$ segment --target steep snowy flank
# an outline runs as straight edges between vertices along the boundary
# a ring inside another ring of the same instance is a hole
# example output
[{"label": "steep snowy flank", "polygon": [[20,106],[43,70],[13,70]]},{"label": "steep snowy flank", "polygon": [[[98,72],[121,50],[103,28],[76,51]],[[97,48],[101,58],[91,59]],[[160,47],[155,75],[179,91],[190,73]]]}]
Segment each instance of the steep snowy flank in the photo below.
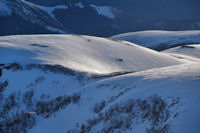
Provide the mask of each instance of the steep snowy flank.
[{"label": "steep snowy flank", "polygon": [[124,40],[138,44],[142,46],[158,50],[164,50],[171,47],[180,45],[189,44],[195,44],[200,43],[200,32],[199,30],[193,31],[158,31],[154,30],[156,31],[144,31],[127,33],[116,35],[110,38],[112,38],[122,40]]},{"label": "steep snowy flank", "polygon": [[111,7],[105,6],[100,6],[92,5],[93,4],[89,5],[94,8],[97,12],[99,15],[105,16],[111,19],[115,19],[115,14],[114,16],[113,11]]},{"label": "steep snowy flank", "polygon": [[173,48],[163,51],[164,53],[175,54],[181,55],[185,55],[200,59],[200,45],[198,44],[194,44],[196,45],[189,45],[181,46]]},{"label": "steep snowy flank", "polygon": [[74,5],[82,9],[84,8],[84,4],[83,6],[82,2],[77,2],[79,3],[75,3]]},{"label": "steep snowy flank", "polygon": [[51,17],[55,18],[54,13],[53,15],[53,11],[55,11],[57,9],[66,9],[64,10],[68,9],[68,7],[64,5],[57,5],[59,6],[48,7],[40,6],[36,6],[38,7],[42,10],[48,13]]},{"label": "steep snowy flank", "polygon": [[7,5],[7,2],[3,0],[0,0],[0,16],[7,16],[11,15],[11,11]]},{"label": "steep snowy flank", "polygon": [[60,5],[49,7],[42,6],[36,5],[32,3],[25,1],[23,1],[30,5],[34,7],[36,7],[44,11],[49,14],[52,18],[55,18],[55,15],[52,13],[57,9],[66,9],[64,10],[68,9],[68,6],[64,5]]},{"label": "steep snowy flank", "polygon": [[148,69],[180,64],[182,62],[166,54],[157,52],[128,42],[122,41],[117,41],[103,38],[86,36],[70,35],[25,35],[23,36],[8,36],[0,37],[0,63],[12,63],[16,62],[20,64],[26,64],[33,63],[42,64],[61,65],[67,68],[75,70],[80,71],[91,73],[108,73],[130,71],[139,71]]},{"label": "steep snowy flank", "polygon": [[[52,31],[53,28],[58,30],[56,31],[55,30],[52,32],[61,33],[59,31],[63,31],[61,32],[67,33],[65,28],[64,27],[55,17],[53,13],[55,10],[60,9],[65,9],[65,10],[69,7],[62,5],[61,5],[50,7],[39,6],[23,0],[12,0],[14,1],[6,0],[1,0],[0,3],[0,16],[2,16],[14,14],[14,16],[9,16],[15,18],[16,16],[16,14],[25,20],[35,25],[40,26],[50,31]],[[52,27],[51,29],[45,27]]]}]

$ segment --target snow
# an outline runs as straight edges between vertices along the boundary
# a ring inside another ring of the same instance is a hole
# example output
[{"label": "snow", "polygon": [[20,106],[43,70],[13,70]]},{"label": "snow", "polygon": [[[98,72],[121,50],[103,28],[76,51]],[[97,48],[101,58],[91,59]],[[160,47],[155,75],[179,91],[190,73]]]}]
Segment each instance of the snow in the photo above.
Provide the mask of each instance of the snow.
[{"label": "snow", "polygon": [[84,4],[83,6],[82,2],[77,2],[79,3],[75,3],[74,5],[82,9],[84,8]]},{"label": "snow", "polygon": [[38,8],[46,12],[53,18],[55,18],[55,15],[52,13],[56,10],[61,9],[67,10],[68,8],[68,6],[64,5],[59,5],[51,7],[38,6],[37,4],[37,7],[40,7]]},{"label": "snow", "polygon": [[200,45],[198,44],[194,45],[194,44],[191,45],[181,46],[173,48],[163,51],[165,53],[173,54],[184,55],[190,56],[195,58],[200,59]]},{"label": "snow", "polygon": [[[111,78],[100,81],[84,87],[80,90],[82,98],[81,97],[80,107],[72,106],[63,110],[58,112],[56,116],[49,119],[42,119],[39,124],[38,124],[30,130],[30,133],[38,132],[40,131],[45,132],[52,133],[56,131],[61,133],[76,126],[77,123],[81,124],[87,117],[91,118],[96,115],[94,115],[91,109],[97,101],[107,100],[111,97],[116,95],[127,88],[132,88],[128,92],[121,96],[113,102],[108,105],[105,110],[109,109],[113,105],[122,101],[132,98],[137,99],[139,98],[144,99],[150,96],[157,95],[166,98],[171,97],[180,98],[180,105],[174,110],[178,112],[177,118],[170,119],[172,126],[169,131],[186,133],[190,131],[195,132],[199,132],[200,130],[198,124],[200,120],[200,116],[197,110],[200,110],[200,99],[199,95],[200,91],[198,87],[200,84],[200,70],[199,63],[189,63],[184,65],[171,66],[163,68],[159,68],[130,74],[125,75]],[[139,123],[135,122],[132,126],[137,128],[134,128],[130,131],[142,131],[142,129],[147,128],[149,124],[143,123]],[[62,123],[61,126],[57,125],[57,126],[53,125],[56,123]],[[98,87],[103,84],[107,85],[100,88]],[[97,132],[98,128],[93,132]],[[137,127],[143,128],[141,129]]]},{"label": "snow", "polygon": [[39,8],[41,10],[42,10],[47,13],[53,18],[55,18],[55,15],[53,13],[54,11],[60,9],[67,10],[68,8],[68,6],[64,5],[59,5],[48,7],[37,5],[30,2],[24,1],[26,3],[31,6]]},{"label": "snow", "polygon": [[27,1],[21,0],[14,1],[4,0],[5,1],[0,1],[0,16],[3,15],[11,15],[12,12],[18,15],[27,21],[29,21],[32,23],[47,29],[47,30],[52,31],[58,33],[66,33],[64,26],[57,20],[54,14],[55,10],[67,10],[68,8],[68,7],[64,5],[60,5],[49,7],[40,6]]},{"label": "snow", "polygon": [[1,0],[0,3],[0,16],[10,16],[12,12],[11,11],[7,4],[9,4],[5,1],[3,1]]},{"label": "snow", "polygon": [[[94,113],[93,109],[96,104],[105,101],[106,105],[99,113],[103,114],[111,109],[116,103],[119,107],[125,105],[129,105],[128,100],[132,99],[136,102],[139,100],[146,100],[147,103],[149,97],[157,96],[166,102],[164,108],[168,108],[169,114],[168,119],[158,124],[158,128],[169,124],[169,132],[182,133],[189,133],[187,132],[199,133],[200,113],[199,115],[200,103],[200,67],[199,56],[200,45],[192,45],[176,47],[162,52],[158,52],[124,41],[118,41],[104,38],[75,35],[22,35],[18,36],[4,36],[0,37],[0,62],[5,64],[10,63],[17,62],[21,65],[32,64],[44,64],[53,65],[58,64],[77,71],[83,71],[88,73],[99,74],[126,71],[135,71],[128,74],[123,74],[116,76],[93,78],[86,73],[82,73],[83,79],[80,80],[78,75],[53,72],[46,70],[35,69],[19,70],[4,70],[0,82],[8,80],[9,84],[7,88],[0,94],[1,102],[4,103],[10,94],[24,94],[27,90],[34,89],[33,103],[40,101],[43,95],[48,95],[50,100],[62,95],[71,95],[75,93],[80,93],[80,100],[78,104],[70,104],[65,107],[58,110],[48,118],[42,117],[30,109],[26,109],[22,100],[19,107],[13,107],[9,113],[22,110],[32,112],[36,117],[36,124],[26,132],[31,133],[65,133],[71,129],[78,132],[82,123],[86,124],[89,119],[97,118],[98,114]],[[128,119],[132,119],[131,124],[131,129],[127,130],[122,128],[112,132],[146,132],[146,129],[152,127],[152,120],[149,120],[140,115],[141,111],[134,106],[134,117],[128,117]],[[99,121],[91,128],[90,132],[101,132],[105,127],[109,127],[109,121],[114,122],[118,119],[126,121],[126,113],[118,112],[109,119],[104,121]],[[178,99],[178,103],[174,104],[173,99]],[[179,57],[173,57],[175,53]],[[151,113],[152,109],[146,111]],[[159,105],[156,102],[154,106]],[[115,112],[117,109],[111,112]]]},{"label": "snow", "polygon": [[142,46],[150,48],[155,46],[162,45],[167,45],[171,46],[183,43],[192,43],[192,42],[196,43],[200,42],[200,32],[199,30],[189,31],[165,31],[157,30],[154,30],[150,31],[143,31],[126,33],[113,36],[111,38],[122,40],[124,40],[138,44]]},{"label": "snow", "polygon": [[55,27],[46,26],[46,30],[47,28],[50,32],[51,31],[63,34],[67,33],[67,32],[60,29],[54,28]]},{"label": "snow", "polygon": [[61,65],[67,68],[78,71],[101,74],[117,72],[140,71],[148,69],[161,67],[180,64],[184,62],[179,60],[166,54],[157,52],[125,41],[115,41],[108,39],[97,37],[84,36],[74,35],[22,35],[20,36],[8,36],[0,37],[0,55],[1,57],[0,62],[9,63],[18,62],[21,64],[29,64],[30,62],[40,64],[44,64]]},{"label": "snow", "polygon": [[97,12],[98,14],[109,18],[111,19],[115,19],[115,15],[114,15],[111,7],[107,6],[101,6],[91,5],[93,4],[89,5],[94,8]]}]

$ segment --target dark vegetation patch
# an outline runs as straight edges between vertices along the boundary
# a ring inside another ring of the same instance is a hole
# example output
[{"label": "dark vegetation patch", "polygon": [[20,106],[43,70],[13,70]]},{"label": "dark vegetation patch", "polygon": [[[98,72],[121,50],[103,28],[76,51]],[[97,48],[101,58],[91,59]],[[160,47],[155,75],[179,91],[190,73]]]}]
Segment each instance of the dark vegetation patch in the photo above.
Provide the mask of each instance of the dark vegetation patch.
[{"label": "dark vegetation patch", "polygon": [[186,46],[194,44],[199,44],[200,42],[198,41],[191,41],[184,38],[181,39],[173,40],[159,44],[151,47],[150,48],[155,50],[158,51],[164,51],[164,50],[180,46],[183,46],[188,45]]},{"label": "dark vegetation patch", "polygon": [[36,124],[35,120],[37,116],[40,116],[44,118],[48,118],[54,114],[58,111],[67,107],[67,105],[72,104],[79,104],[80,99],[81,97],[79,93],[74,94],[70,96],[66,95],[60,96],[53,98],[48,97],[50,96],[45,96],[43,95],[39,100],[34,97],[35,94],[33,89],[31,89],[23,93],[20,91],[13,93],[8,96],[4,98],[0,106],[0,132],[5,133],[15,133],[13,132],[20,133],[24,132],[23,133],[27,132],[27,130],[31,128]]},{"label": "dark vegetation patch", "polygon": [[126,71],[122,72],[115,72],[107,74],[99,74],[101,75],[97,74],[99,75],[95,74],[97,75],[93,74],[91,76],[92,79],[105,78],[113,77],[122,75],[136,72],[137,71],[124,72]]},{"label": "dark vegetation patch", "polygon": [[6,65],[4,64],[0,64],[0,67]]},{"label": "dark vegetation patch", "polygon": [[[82,122],[81,126],[68,131],[68,133],[71,133],[75,131],[78,133],[82,133],[99,132],[103,133],[118,132],[122,132],[131,131],[137,124],[141,124],[145,122],[146,122],[150,123],[150,127],[146,127],[146,133],[169,133],[170,131],[171,123],[167,121],[172,117],[173,117],[179,113],[170,111],[170,109],[176,107],[179,102],[179,98],[172,98],[164,99],[159,96],[155,95],[144,99],[129,99],[124,102],[119,103],[115,104],[106,110],[102,110],[106,105],[106,101],[103,101],[97,104],[96,105],[93,111],[98,114],[97,116],[87,120],[83,123]],[[102,125],[97,128],[95,129],[98,125]]]},{"label": "dark vegetation patch", "polygon": [[7,80],[2,83],[0,81],[0,94],[5,90],[8,85],[8,81]]},{"label": "dark vegetation patch", "polygon": [[[127,93],[128,93],[128,91],[135,88],[136,86],[135,84],[133,87],[124,89],[117,94],[113,96],[109,96],[111,97],[106,101],[104,101],[104,100],[100,102],[95,104],[93,108],[94,113],[98,113],[103,110],[105,106],[110,104],[120,97]],[[117,85],[113,87],[112,90],[117,88],[121,86],[119,85]],[[107,83],[106,86],[109,86]],[[102,87],[101,85],[100,87]]]},{"label": "dark vegetation patch", "polygon": [[123,59],[119,58],[117,58],[115,59],[119,62],[123,62]]},{"label": "dark vegetation patch", "polygon": [[4,65],[3,69],[15,71],[18,70],[23,70],[23,66],[17,63],[10,63],[12,64]]},{"label": "dark vegetation patch", "polygon": [[123,40],[116,39],[112,38],[106,38],[109,40],[117,42],[123,42]]},{"label": "dark vegetation patch", "polygon": [[[156,51],[163,51],[167,49],[174,48],[174,47],[177,47],[180,46],[183,47],[186,46],[187,47],[188,45],[196,44],[196,43],[179,43],[179,44],[169,45],[169,44],[159,44],[160,45],[153,46],[149,48],[156,50]],[[186,45],[187,45],[187,46]]]},{"label": "dark vegetation patch", "polygon": [[130,44],[131,43],[126,43],[124,42],[123,44],[133,47],[135,46]]},{"label": "dark vegetation patch", "polygon": [[45,80],[45,78],[41,76],[38,77],[32,82],[27,85],[26,88],[35,88],[37,85]]},{"label": "dark vegetation patch", "polygon": [[49,101],[38,101],[36,104],[34,113],[35,111],[37,115],[40,115],[45,118],[49,118],[52,114],[60,110],[61,109],[66,108],[64,107],[71,103],[71,98],[72,97],[66,95],[57,97],[56,98]]},{"label": "dark vegetation patch", "polygon": [[42,48],[46,48],[50,46],[48,46],[40,44],[30,44],[30,46],[34,46]]},{"label": "dark vegetation patch", "polygon": [[191,49],[195,48],[195,47],[187,45],[179,47],[182,48],[193,48]]},{"label": "dark vegetation patch", "polygon": [[[18,63],[11,63],[9,64],[4,64],[2,68],[3,69],[15,71],[28,70],[38,69],[41,70],[46,73],[47,72],[49,72],[61,74],[74,76],[80,81],[92,79],[107,78],[111,77],[118,76],[130,73],[133,73],[137,71],[123,72],[115,72],[107,74],[95,74],[83,72],[74,71],[74,70],[67,68],[61,65],[56,65],[40,64],[30,64],[23,66]],[[117,59],[119,62],[123,61],[123,59]]]},{"label": "dark vegetation patch", "polygon": [[23,112],[18,112],[10,118],[5,119],[4,121],[0,121],[0,132],[3,133],[26,133],[28,129],[32,128],[35,124],[35,118],[34,116],[30,114],[26,114],[22,111]]},{"label": "dark vegetation patch", "polygon": [[102,110],[103,110],[106,105],[106,101],[102,100],[104,101],[99,102],[101,103],[96,103],[94,107],[93,106],[93,111],[94,113],[98,113]]},{"label": "dark vegetation patch", "polygon": [[77,72],[71,69],[65,67],[61,65],[56,65],[40,64],[30,64],[23,66],[17,63],[12,63],[5,65],[1,68],[3,69],[15,71],[28,70],[38,69],[41,70],[46,73],[46,72],[50,72],[55,73],[67,75],[76,76],[77,80],[81,81],[84,80],[88,80],[90,76],[86,73],[82,72]]}]

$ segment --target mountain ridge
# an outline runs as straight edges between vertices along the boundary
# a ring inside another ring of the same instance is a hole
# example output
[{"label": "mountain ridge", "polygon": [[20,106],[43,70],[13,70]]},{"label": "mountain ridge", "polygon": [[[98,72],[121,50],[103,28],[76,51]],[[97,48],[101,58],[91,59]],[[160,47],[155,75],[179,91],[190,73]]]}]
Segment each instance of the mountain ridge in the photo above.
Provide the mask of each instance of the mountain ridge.
[{"label": "mountain ridge", "polygon": [[[174,6],[170,7],[175,10],[183,10],[188,12],[186,13],[180,12],[173,18],[169,18],[168,15],[164,15],[165,13],[172,14],[172,9],[168,8],[165,9],[166,11],[161,10],[165,10],[159,6],[163,2],[158,2],[158,5],[153,6],[154,4],[148,2],[130,1],[124,2],[120,0],[116,2],[112,1],[105,1],[101,2],[95,1],[79,1],[81,0],[73,1],[67,1],[61,0],[54,3],[47,5],[38,5],[25,1],[20,0],[14,1],[9,1],[0,1],[0,6],[3,7],[0,11],[1,16],[0,17],[1,20],[0,25],[1,30],[0,35],[26,34],[49,33],[69,33],[89,35],[98,36],[102,36],[104,37],[126,32],[146,30],[154,30],[158,29],[169,30],[186,30],[199,29],[199,24],[200,20],[196,10],[199,9],[195,0],[189,3],[193,4],[188,4],[187,0],[183,1],[184,8],[179,7],[178,9],[176,7],[181,4],[178,2],[174,2]],[[152,9],[155,11],[161,15],[148,11]],[[183,15],[190,18],[185,18],[177,17]],[[11,3],[7,9],[5,3]],[[148,13],[152,13],[153,15],[144,16]],[[169,2],[169,5],[173,5],[173,2]],[[150,19],[149,16],[153,16]],[[8,27],[12,25],[12,28]],[[27,14],[28,12],[30,16]]]}]

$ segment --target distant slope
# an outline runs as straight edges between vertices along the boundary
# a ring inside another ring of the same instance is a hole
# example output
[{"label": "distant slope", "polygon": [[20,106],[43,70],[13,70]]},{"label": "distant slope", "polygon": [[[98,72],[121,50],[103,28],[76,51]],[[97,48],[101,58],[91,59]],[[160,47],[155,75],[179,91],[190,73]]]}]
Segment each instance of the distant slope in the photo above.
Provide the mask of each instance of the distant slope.
[{"label": "distant slope", "polygon": [[163,53],[167,53],[173,55],[173,54],[176,55],[176,54],[179,55],[183,55],[190,56],[194,58],[200,59],[200,45],[198,44],[192,44],[194,45],[189,45],[181,46],[173,48],[163,51]]},{"label": "distant slope", "polygon": [[200,43],[200,32],[199,30],[189,31],[162,31],[154,30],[152,31],[148,31],[134,32],[121,34],[110,37],[112,38],[122,40],[124,40],[141,45],[142,46],[154,49],[159,51],[167,49],[172,47],[189,44],[193,44]]},{"label": "distant slope", "polygon": [[165,1],[157,0],[101,0],[42,0],[0,0],[0,35],[32,34],[51,33],[69,33],[88,35],[108,37],[114,35],[122,33],[138,31],[149,30],[198,30],[200,27],[200,16],[198,12],[200,12],[199,4],[200,6],[199,0],[169,0]]},{"label": "distant slope", "polygon": [[103,38],[86,36],[68,35],[25,35],[23,36],[8,36],[0,37],[0,56],[3,58],[0,58],[0,63],[12,63],[16,62],[20,64],[28,64],[32,63],[41,64],[46,64],[61,65],[67,68],[79,71],[91,73],[108,73],[130,71],[138,71],[172,65],[180,64],[181,62],[177,59],[165,54],[154,51],[128,42],[122,41],[117,41]]},{"label": "distant slope", "polygon": [[21,34],[45,33],[66,33],[70,31],[65,27],[58,21],[56,19],[53,13],[56,10],[66,10],[68,6],[60,5],[49,7],[40,6],[21,0],[11,0],[13,1],[7,0],[0,0],[0,30],[0,35]]}]

